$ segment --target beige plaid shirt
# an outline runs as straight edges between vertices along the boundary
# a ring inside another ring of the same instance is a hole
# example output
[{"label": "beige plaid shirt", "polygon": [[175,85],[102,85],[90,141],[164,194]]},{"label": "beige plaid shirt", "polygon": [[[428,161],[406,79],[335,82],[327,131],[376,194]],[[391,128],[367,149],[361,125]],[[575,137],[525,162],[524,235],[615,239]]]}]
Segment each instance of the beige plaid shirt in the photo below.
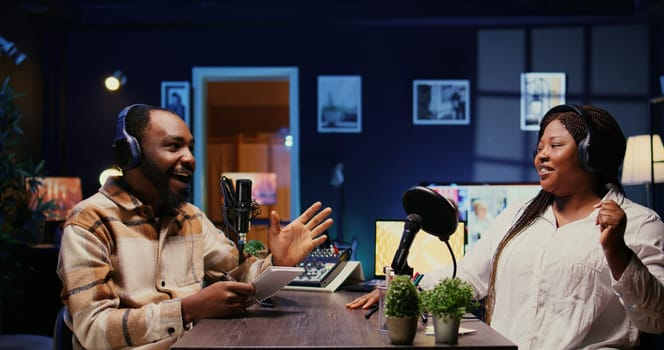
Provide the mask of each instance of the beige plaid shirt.
[{"label": "beige plaid shirt", "polygon": [[72,211],[65,224],[61,245],[57,272],[63,283],[62,298],[71,316],[70,324],[76,336],[75,347],[91,349],[121,348],[166,349],[185,331],[181,313],[180,298],[201,290],[207,282],[218,280],[222,271],[228,271],[238,280],[249,281],[270,265],[271,256],[264,260],[248,259],[238,267],[238,251],[234,245],[197,207],[188,203],[182,206],[176,217],[154,217],[151,207],[144,205],[121,186],[121,178],[110,178],[96,194],[78,204]]}]

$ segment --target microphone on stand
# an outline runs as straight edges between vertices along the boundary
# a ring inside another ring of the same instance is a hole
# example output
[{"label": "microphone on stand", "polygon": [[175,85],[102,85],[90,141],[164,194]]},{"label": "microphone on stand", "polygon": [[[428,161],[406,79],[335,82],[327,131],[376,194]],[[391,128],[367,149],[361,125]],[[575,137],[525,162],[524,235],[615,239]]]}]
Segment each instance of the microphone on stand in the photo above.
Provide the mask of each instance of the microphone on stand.
[{"label": "microphone on stand", "polygon": [[251,180],[245,179],[236,179],[237,199],[235,207],[236,213],[236,228],[241,240],[246,240],[246,235],[250,229],[253,207],[253,202],[251,198],[252,184]]},{"label": "microphone on stand", "polygon": [[[240,179],[236,180],[236,190],[233,186],[232,180],[222,175],[220,184],[222,191],[224,201],[222,211],[227,236],[236,243],[239,253],[239,260],[241,264],[244,259],[244,247],[246,243],[246,238],[251,226],[251,220],[260,213],[260,209],[256,202],[251,198],[252,186],[252,181],[248,179]],[[235,235],[230,235],[232,231]]]},{"label": "microphone on stand", "polygon": [[412,275],[412,268],[409,267],[406,260],[409,252],[409,248],[417,232],[420,228],[424,231],[437,237],[446,244],[451,254],[454,267],[453,274],[454,278],[456,275],[456,260],[449,242],[449,236],[455,232],[458,225],[458,214],[455,206],[448,200],[436,192],[429,188],[421,186],[414,186],[405,192],[402,199],[403,206],[408,216],[404,229],[401,242],[393,261],[392,266],[396,274],[408,274]]},{"label": "microphone on stand", "polygon": [[414,269],[408,265],[407,259],[409,252],[409,250],[417,233],[420,229],[422,224],[422,219],[418,214],[412,213],[407,216],[399,246],[392,262],[391,266],[396,275],[412,275]]}]

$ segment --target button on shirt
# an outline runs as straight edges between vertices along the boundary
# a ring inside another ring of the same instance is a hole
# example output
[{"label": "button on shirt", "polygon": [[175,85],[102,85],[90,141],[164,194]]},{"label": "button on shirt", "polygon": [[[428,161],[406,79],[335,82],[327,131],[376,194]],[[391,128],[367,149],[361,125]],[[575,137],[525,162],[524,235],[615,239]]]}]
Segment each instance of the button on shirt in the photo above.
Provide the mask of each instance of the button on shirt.
[{"label": "button on shirt", "polygon": [[[518,345],[520,349],[571,349],[622,348],[636,346],[638,337],[638,328],[650,332],[664,332],[664,225],[655,212],[632,202],[615,191],[610,191],[603,200],[612,199],[620,205],[627,215],[625,243],[635,253],[619,281],[613,279],[599,241],[600,231],[595,222],[598,211],[594,210],[587,218],[557,227],[551,206],[529,227],[515,237],[505,248],[498,263],[495,289],[496,295],[491,327]],[[499,242],[524,209],[526,205],[504,210],[492,225],[490,230],[460,262],[457,276],[474,285],[478,298],[486,297],[492,260]],[[444,269],[434,274],[428,274],[422,284],[426,288],[432,288],[438,280],[450,276],[450,269]]]},{"label": "button on shirt", "polygon": [[250,258],[238,267],[238,251],[232,242],[196,207],[187,203],[182,206],[175,217],[155,218],[150,207],[144,205],[121,187],[120,178],[110,178],[98,193],[81,202],[75,207],[65,223],[57,272],[63,283],[62,298],[72,316],[77,348],[100,349],[115,348],[166,349],[186,330],[182,319],[180,299],[201,290],[206,282],[220,280],[223,271],[230,271],[239,280],[250,281],[270,265],[271,259],[259,260]]}]

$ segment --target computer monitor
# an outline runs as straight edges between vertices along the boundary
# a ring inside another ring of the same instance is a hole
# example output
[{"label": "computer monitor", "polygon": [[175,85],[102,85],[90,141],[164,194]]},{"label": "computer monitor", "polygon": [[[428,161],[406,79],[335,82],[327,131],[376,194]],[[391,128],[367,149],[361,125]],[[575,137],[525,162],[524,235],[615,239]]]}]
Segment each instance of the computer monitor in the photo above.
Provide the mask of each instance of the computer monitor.
[{"label": "computer monitor", "polygon": [[[54,206],[53,210],[45,211],[46,221],[64,221],[68,213],[76,204],[82,200],[82,194],[81,179],[78,177],[42,177],[37,179],[43,184],[39,188],[38,194],[44,202],[53,201]],[[37,199],[36,193],[31,199],[31,206],[35,207]]]},{"label": "computer monitor", "polygon": [[[452,258],[445,243],[435,236],[423,231],[419,231],[416,235],[410,248],[410,252],[407,260],[409,265],[413,268],[414,272],[427,273],[445,266],[452,264]],[[374,273],[377,278],[384,277],[383,266],[390,266],[397,250],[399,246],[404,227],[405,220],[389,219],[377,219],[375,222],[375,243],[375,269]],[[450,237],[448,241],[454,253],[455,259],[458,260],[464,255],[464,239],[465,223],[459,222],[457,229]]]},{"label": "computer monitor", "polygon": [[494,219],[507,207],[516,203],[524,203],[535,196],[541,189],[540,184],[528,183],[495,183],[491,184],[429,184],[428,187],[457,204],[459,212],[459,220],[467,223],[467,235],[465,253],[470,250],[488,228]]}]

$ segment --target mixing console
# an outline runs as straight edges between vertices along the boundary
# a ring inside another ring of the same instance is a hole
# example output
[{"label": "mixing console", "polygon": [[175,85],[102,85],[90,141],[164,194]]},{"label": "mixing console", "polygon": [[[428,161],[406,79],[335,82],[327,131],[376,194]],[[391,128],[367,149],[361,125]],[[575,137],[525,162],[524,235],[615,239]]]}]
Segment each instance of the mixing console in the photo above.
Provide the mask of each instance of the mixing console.
[{"label": "mixing console", "polygon": [[297,266],[302,267],[306,270],[302,274],[294,279],[289,285],[298,286],[326,287],[343,268],[346,262],[350,259],[351,253],[351,249],[345,249],[340,251],[333,245],[317,248]]}]

